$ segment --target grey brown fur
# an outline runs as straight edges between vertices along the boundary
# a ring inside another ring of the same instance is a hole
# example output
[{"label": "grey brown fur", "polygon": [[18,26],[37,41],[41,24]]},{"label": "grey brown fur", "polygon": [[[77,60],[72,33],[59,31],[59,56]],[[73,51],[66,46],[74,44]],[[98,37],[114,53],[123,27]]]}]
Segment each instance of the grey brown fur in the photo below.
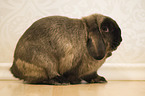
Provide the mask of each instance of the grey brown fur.
[{"label": "grey brown fur", "polygon": [[98,14],[93,14],[93,15],[85,17],[81,19],[74,19],[66,17],[60,16],[52,16],[40,19],[32,24],[26,31],[19,40],[15,50],[13,64],[10,70],[15,77],[23,80],[28,83],[37,84],[73,84],[77,84],[81,83],[81,80],[85,80],[89,83],[93,83],[106,82],[105,78],[98,75],[97,72],[98,68],[104,63],[106,58],[110,56],[112,51],[116,50],[122,40],[121,35],[121,31],[116,22],[112,19],[106,16]]}]

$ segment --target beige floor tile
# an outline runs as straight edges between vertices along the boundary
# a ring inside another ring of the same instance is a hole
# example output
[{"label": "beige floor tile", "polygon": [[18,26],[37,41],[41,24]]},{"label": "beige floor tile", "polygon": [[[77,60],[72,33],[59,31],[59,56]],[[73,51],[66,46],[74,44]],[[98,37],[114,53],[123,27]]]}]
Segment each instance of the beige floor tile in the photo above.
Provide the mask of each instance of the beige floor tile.
[{"label": "beige floor tile", "polygon": [[145,96],[145,81],[109,81],[108,83],[104,84],[89,84],[71,85],[54,86],[52,85],[36,85],[24,84],[20,81],[0,81],[0,96]]}]

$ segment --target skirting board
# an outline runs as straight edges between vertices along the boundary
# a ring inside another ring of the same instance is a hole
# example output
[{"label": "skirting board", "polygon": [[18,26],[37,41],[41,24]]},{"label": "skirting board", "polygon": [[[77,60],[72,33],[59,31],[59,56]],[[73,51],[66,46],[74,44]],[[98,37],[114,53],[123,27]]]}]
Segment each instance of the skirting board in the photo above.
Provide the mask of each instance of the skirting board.
[{"label": "skirting board", "polygon": [[[127,64],[129,63],[125,64],[127,63],[123,64],[122,63],[120,64],[114,63],[110,64],[112,63],[106,63],[98,70],[98,74],[105,77],[108,80],[145,80],[145,63],[138,64],[134,63],[136,64]],[[13,77],[14,76],[10,73],[9,69],[11,65],[11,63],[0,63],[0,80],[17,80],[17,79]]]}]

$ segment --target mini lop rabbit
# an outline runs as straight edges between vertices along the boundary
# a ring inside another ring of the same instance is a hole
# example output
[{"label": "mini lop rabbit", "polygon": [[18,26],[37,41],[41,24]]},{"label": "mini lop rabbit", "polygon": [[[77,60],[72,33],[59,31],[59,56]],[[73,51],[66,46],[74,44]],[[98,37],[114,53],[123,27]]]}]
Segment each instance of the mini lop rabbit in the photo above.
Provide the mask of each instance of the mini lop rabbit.
[{"label": "mini lop rabbit", "polygon": [[119,27],[116,22],[112,19],[106,16],[98,14],[94,14],[80,19],[73,19],[65,17],[59,16],[52,16],[40,19],[31,25],[22,36],[19,41],[16,47],[14,55],[14,59],[13,64],[10,70],[15,77],[23,80],[28,83],[35,84],[77,84],[81,83],[81,80],[85,80],[89,83],[99,83],[106,82],[105,78],[100,76],[96,72],[100,66],[104,63],[107,57],[111,56],[111,52],[117,49],[120,44],[122,40],[121,35],[121,31]]}]

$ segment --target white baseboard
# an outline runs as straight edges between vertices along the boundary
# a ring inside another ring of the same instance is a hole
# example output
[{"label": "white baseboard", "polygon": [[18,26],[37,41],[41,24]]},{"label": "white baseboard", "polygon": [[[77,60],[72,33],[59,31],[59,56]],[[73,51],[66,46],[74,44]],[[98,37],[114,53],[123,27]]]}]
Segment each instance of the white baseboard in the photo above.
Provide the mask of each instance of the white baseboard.
[{"label": "white baseboard", "polygon": [[12,80],[10,79],[14,80],[15,79],[9,70],[9,68],[10,68],[12,64],[10,63],[0,63],[0,80],[4,80],[2,79],[7,80]]},{"label": "white baseboard", "polygon": [[[139,64],[141,63],[137,64],[136,63],[134,64],[122,64],[118,63],[120,64],[112,63],[114,64],[106,63],[98,70],[98,74],[105,77],[108,80],[145,80],[145,63]],[[11,63],[0,63],[0,79],[7,80],[17,80],[17,79],[13,77],[14,76],[10,73],[9,69],[11,65]]]},{"label": "white baseboard", "polygon": [[107,78],[105,79],[112,80],[145,80],[145,63],[140,63],[136,64],[138,63],[131,64],[127,63],[128,64],[121,64],[123,63],[119,64],[121,63],[117,64],[115,63],[111,64],[107,63],[103,65],[98,71],[99,74],[105,77]]}]

